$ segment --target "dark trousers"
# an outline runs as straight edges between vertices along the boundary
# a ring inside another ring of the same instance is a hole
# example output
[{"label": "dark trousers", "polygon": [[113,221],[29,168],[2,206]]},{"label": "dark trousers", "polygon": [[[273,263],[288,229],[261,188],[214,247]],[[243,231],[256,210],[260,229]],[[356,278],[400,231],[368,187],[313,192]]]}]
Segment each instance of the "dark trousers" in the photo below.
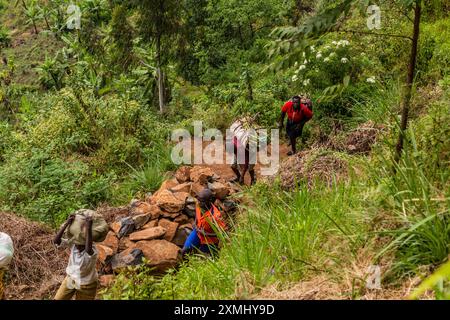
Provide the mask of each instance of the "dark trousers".
[{"label": "dark trousers", "polygon": [[308,120],[301,120],[301,121],[297,123],[293,122],[289,119],[286,126],[286,132],[290,142],[293,154],[294,153],[296,153],[296,146],[297,138],[302,136],[303,127]]}]

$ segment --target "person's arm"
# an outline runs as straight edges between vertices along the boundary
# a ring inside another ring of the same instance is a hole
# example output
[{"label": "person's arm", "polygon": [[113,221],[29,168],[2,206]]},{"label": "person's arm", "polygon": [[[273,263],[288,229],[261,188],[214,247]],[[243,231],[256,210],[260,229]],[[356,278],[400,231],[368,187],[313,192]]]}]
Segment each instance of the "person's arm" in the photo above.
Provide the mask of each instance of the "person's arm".
[{"label": "person's arm", "polygon": [[282,111],[280,116],[279,125],[279,130],[282,131],[284,125],[284,121],[286,113]]},{"label": "person's arm", "polygon": [[62,238],[63,235],[65,230],[72,224],[75,218],[75,214],[71,214],[68,218],[67,220],[58,232],[55,237],[53,241],[54,244],[59,245],[61,244]]},{"label": "person's arm", "polygon": [[86,238],[85,246],[85,250],[89,255],[93,255],[94,253],[93,249],[92,230],[92,228],[93,222],[92,217],[87,216],[89,217],[86,217],[85,240]]},{"label": "person's arm", "polygon": [[281,113],[279,123],[279,130],[282,131],[284,124],[284,120],[287,112],[289,108],[290,102],[291,101],[289,101],[285,103],[281,109]]}]

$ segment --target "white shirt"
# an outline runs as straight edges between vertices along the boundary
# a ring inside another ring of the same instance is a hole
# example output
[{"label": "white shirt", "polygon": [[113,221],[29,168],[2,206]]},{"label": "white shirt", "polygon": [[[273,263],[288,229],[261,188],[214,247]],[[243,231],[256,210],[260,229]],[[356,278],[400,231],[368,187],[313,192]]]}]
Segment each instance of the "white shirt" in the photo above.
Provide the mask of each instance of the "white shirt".
[{"label": "white shirt", "polygon": [[241,120],[237,120],[230,126],[230,130],[232,134],[236,137],[239,142],[241,146],[246,146],[250,139],[253,143],[254,142],[256,132],[252,129],[245,129],[244,124]]},{"label": "white shirt", "polygon": [[80,289],[80,286],[85,285],[91,284],[97,280],[98,276],[96,268],[97,257],[98,253],[94,245],[93,248],[94,253],[90,255],[85,251],[80,252],[75,245],[72,245],[70,254],[69,261],[66,271],[70,281],[66,284],[69,289]]},{"label": "white shirt", "polygon": [[11,263],[13,256],[14,252],[14,248],[13,243],[11,238],[8,234],[1,232],[0,233],[0,269],[3,268],[7,268],[10,263]]}]

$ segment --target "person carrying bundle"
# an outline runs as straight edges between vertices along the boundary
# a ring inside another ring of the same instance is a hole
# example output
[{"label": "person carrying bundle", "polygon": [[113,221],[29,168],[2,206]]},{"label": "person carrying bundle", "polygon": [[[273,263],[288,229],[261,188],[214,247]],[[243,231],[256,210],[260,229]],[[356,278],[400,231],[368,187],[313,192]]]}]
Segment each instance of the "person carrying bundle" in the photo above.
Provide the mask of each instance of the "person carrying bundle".
[{"label": "person carrying bundle", "polygon": [[12,261],[14,252],[13,242],[10,236],[6,233],[0,232],[0,300],[5,300],[5,287],[4,280],[6,273],[7,269]]},{"label": "person carrying bundle", "polygon": [[[237,120],[230,126],[230,131],[233,135],[233,153],[234,161],[231,167],[236,176],[236,180],[243,185],[246,172],[248,171],[250,175],[252,185],[256,182],[255,165],[254,163],[250,163],[250,144],[255,143],[255,146],[258,147],[258,142],[256,132],[252,127],[253,119],[249,117],[244,117]],[[244,153],[244,162],[240,164],[238,154],[242,152]]]},{"label": "person carrying bundle", "polygon": [[54,243],[59,247],[63,242],[63,236],[66,235],[69,239],[64,239],[64,243],[71,245],[70,257],[66,271],[67,275],[58,290],[54,298],[56,300],[70,300],[74,295],[76,300],[94,300],[96,296],[98,284],[98,276],[96,268],[97,257],[98,253],[93,243],[95,241],[100,242],[104,240],[108,231],[108,226],[105,220],[94,212],[90,210],[80,210],[70,216],[62,226],[54,239]]},{"label": "person carrying bundle", "polygon": [[306,122],[308,122],[313,116],[312,108],[312,104],[311,100],[303,96],[294,96],[291,100],[286,102],[283,106],[281,110],[281,114],[279,126],[280,133],[283,128],[284,120],[286,113],[288,118],[286,126],[286,132],[289,138],[289,144],[291,145],[292,151],[287,152],[289,156],[296,153],[296,144],[297,138],[302,136],[303,128]]}]

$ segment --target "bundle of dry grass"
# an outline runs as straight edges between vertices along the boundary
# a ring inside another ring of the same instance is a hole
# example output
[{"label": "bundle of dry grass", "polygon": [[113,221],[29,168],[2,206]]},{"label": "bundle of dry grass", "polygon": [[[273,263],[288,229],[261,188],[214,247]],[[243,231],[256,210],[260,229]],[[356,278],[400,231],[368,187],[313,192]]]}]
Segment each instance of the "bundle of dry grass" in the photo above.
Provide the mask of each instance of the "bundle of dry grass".
[{"label": "bundle of dry grass", "polygon": [[333,154],[319,149],[314,149],[300,152],[284,161],[281,165],[280,174],[282,188],[291,190],[303,182],[307,183],[309,188],[313,187],[313,184],[316,179],[323,181],[329,186],[333,184],[335,180],[339,180],[343,177],[347,176],[348,170],[347,162],[337,157]]},{"label": "bundle of dry grass", "polygon": [[5,232],[10,235],[14,243],[14,258],[8,272],[10,278],[6,290],[6,299],[35,299],[50,298],[55,292],[55,288],[64,276],[67,259],[67,254],[62,250],[58,250],[52,243],[54,232],[45,226],[41,224],[33,222],[9,213],[0,213],[0,231]]},{"label": "bundle of dry grass", "polygon": [[129,217],[130,213],[129,208],[128,206],[116,207],[102,206],[96,209],[97,213],[101,214],[104,218],[109,224],[121,218]]},{"label": "bundle of dry grass", "polygon": [[328,147],[335,150],[342,151],[346,152],[350,154],[368,154],[371,150],[380,132],[383,128],[382,126],[378,125],[371,121],[361,124],[358,128],[351,132],[343,138],[339,138],[338,136],[332,138],[328,143]]}]

